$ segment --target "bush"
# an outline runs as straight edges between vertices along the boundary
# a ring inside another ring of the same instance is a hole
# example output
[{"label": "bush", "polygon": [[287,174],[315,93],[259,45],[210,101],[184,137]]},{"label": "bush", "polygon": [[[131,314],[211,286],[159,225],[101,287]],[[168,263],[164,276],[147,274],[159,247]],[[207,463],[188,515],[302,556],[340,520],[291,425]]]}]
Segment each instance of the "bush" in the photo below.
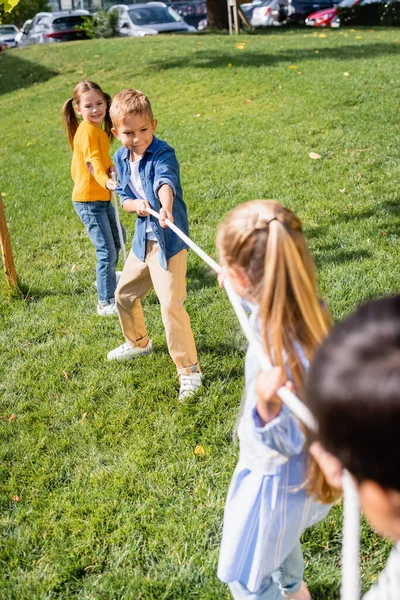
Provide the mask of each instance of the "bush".
[{"label": "bush", "polygon": [[118,14],[116,11],[110,12],[106,12],[105,10],[101,10],[92,16],[84,17],[83,24],[80,29],[84,31],[89,38],[110,38],[118,35]]}]

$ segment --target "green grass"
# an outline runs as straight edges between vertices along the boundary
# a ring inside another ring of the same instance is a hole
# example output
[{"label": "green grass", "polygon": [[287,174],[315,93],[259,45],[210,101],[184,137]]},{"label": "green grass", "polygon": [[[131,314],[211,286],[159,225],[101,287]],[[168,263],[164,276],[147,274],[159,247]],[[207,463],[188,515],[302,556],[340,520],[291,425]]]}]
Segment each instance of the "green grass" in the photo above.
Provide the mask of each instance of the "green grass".
[{"label": "green grass", "polygon": [[[206,380],[200,396],[182,404],[177,402],[177,379],[167,351],[157,300],[151,293],[144,303],[149,327],[156,351],[149,357],[118,366],[105,361],[106,352],[122,342],[117,320],[99,319],[95,313],[94,252],[71,205],[70,155],[60,120],[60,108],[80,79],[91,78],[112,95],[123,87],[138,87],[148,94],[159,122],[158,135],[176,147],[193,239],[215,257],[215,227],[230,207],[254,198],[276,198],[300,214],[318,267],[322,291],[338,320],[362,300],[396,291],[399,281],[399,198],[400,156],[398,71],[400,30],[374,29],[326,31],[323,38],[311,30],[273,31],[265,35],[164,37],[109,40],[50,45],[0,53],[0,97],[2,164],[0,182],[23,295],[0,293],[1,501],[0,598],[10,600],[229,599],[228,589],[215,578],[224,502],[238,450],[231,438],[243,386],[244,342],[229,303],[210,272],[192,252],[189,258],[187,303]],[[314,600],[338,599],[342,510],[337,506],[324,522],[303,536],[307,576]],[[383,566],[389,548],[363,525],[362,568],[364,590]],[[134,218],[123,214],[126,229],[132,233]],[[197,443],[205,448],[205,458],[193,455]],[[320,161],[308,158],[311,151],[321,154]]]}]

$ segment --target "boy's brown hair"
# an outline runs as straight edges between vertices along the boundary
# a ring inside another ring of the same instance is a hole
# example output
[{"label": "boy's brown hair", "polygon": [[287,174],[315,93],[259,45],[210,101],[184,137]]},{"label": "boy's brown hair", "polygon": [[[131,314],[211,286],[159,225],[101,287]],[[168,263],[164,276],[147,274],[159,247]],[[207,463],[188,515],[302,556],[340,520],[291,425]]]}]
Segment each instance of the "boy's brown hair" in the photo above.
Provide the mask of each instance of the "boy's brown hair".
[{"label": "boy's brown hair", "polygon": [[124,89],[115,95],[112,100],[110,108],[110,115],[114,128],[118,128],[123,118],[133,115],[142,115],[140,116],[148,115],[151,121],[154,119],[150,102],[146,95],[139,90],[129,89]]}]

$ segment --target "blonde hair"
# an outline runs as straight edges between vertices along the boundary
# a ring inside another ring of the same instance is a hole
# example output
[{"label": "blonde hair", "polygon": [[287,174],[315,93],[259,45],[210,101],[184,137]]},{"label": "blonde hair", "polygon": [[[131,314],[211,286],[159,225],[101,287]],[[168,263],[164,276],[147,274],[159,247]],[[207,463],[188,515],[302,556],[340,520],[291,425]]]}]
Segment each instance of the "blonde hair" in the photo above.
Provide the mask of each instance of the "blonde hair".
[{"label": "blonde hair", "polygon": [[[318,291],[315,266],[304,238],[300,219],[292,212],[274,200],[256,200],[239,206],[231,211],[218,229],[217,243],[222,263],[229,267],[236,266],[243,270],[249,281],[248,299],[258,304],[261,323],[261,336],[270,363],[290,372],[297,394],[302,395],[305,373],[296,348],[296,342],[300,344],[309,361],[328,333],[331,326],[331,319],[327,307],[321,302]],[[327,485],[316,463],[310,459],[308,490],[321,502],[330,502],[339,495]]]},{"label": "blonde hair", "polygon": [[87,80],[77,84],[74,89],[72,95],[64,104],[62,108],[62,116],[67,131],[68,141],[70,148],[73,149],[73,140],[79,125],[80,121],[74,109],[74,105],[79,106],[82,96],[92,90],[93,90],[100,94],[104,99],[106,103],[106,114],[104,120],[104,128],[110,140],[113,137],[111,132],[112,124],[109,112],[111,100],[111,97],[101,89],[99,85],[91,81]]},{"label": "blonde hair", "polygon": [[128,116],[137,115],[143,116],[148,115],[151,121],[154,119],[150,102],[146,95],[139,90],[129,89],[124,89],[113,97],[111,104],[110,111],[111,119],[114,127],[117,128],[123,119]]}]

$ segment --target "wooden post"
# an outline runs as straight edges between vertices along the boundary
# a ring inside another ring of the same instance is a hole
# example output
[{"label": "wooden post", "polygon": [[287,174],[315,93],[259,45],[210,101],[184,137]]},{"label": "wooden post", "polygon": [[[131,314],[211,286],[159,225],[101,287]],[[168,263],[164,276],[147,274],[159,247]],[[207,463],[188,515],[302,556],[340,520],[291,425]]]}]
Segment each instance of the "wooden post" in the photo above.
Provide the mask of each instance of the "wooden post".
[{"label": "wooden post", "polygon": [[17,287],[17,277],[12,252],[11,243],[7,226],[2,199],[0,195],[0,241],[4,268],[7,285],[10,287]]}]

